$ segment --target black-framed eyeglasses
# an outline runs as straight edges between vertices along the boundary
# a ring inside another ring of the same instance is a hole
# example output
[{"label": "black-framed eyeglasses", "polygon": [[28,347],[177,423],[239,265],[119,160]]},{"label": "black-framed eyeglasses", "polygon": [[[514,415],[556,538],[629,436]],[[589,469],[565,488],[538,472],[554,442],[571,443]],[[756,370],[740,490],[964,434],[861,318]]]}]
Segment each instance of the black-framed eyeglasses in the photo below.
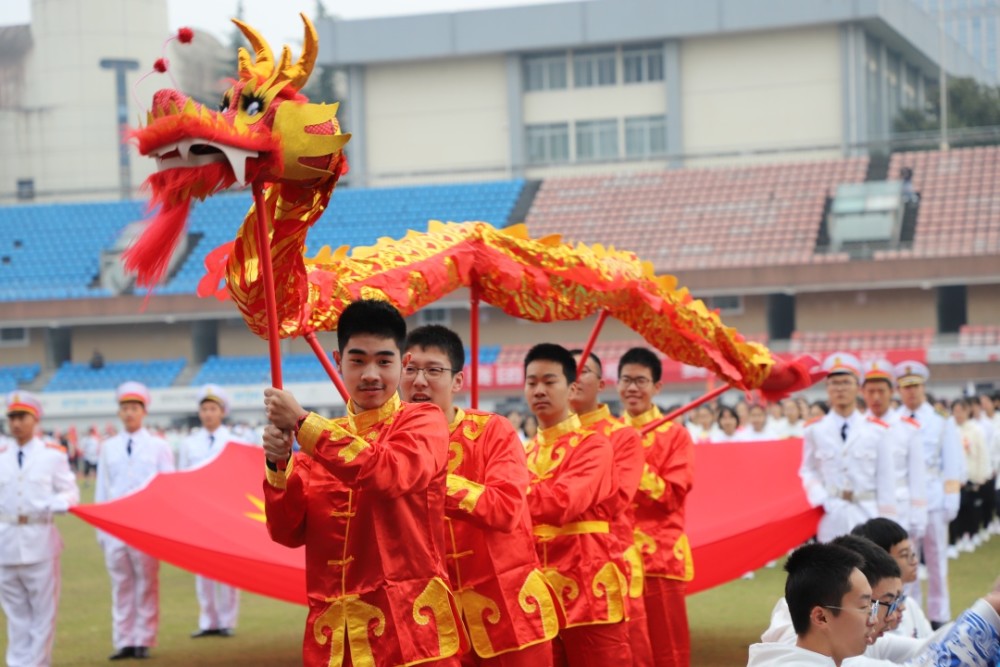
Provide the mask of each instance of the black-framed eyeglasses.
[{"label": "black-framed eyeglasses", "polygon": [[618,384],[624,388],[626,388],[630,385],[634,384],[639,389],[644,389],[651,385],[652,381],[650,378],[642,376],[637,377],[621,376],[618,381]]},{"label": "black-framed eyeglasses", "polygon": [[828,605],[820,605],[823,607],[829,609],[843,610],[860,612],[868,614],[868,621],[873,624],[876,622],[881,603],[877,600],[872,601],[870,609],[858,607],[848,607]]},{"label": "black-framed eyeglasses", "polygon": [[440,379],[446,372],[456,372],[450,368],[433,366],[424,368],[408,365],[403,368],[403,376],[410,378],[416,378],[418,374],[423,373],[425,377],[430,380]]},{"label": "black-framed eyeglasses", "polygon": [[899,608],[905,601],[907,596],[904,594],[896,598],[890,603],[888,605],[886,615],[888,617],[895,613]]}]

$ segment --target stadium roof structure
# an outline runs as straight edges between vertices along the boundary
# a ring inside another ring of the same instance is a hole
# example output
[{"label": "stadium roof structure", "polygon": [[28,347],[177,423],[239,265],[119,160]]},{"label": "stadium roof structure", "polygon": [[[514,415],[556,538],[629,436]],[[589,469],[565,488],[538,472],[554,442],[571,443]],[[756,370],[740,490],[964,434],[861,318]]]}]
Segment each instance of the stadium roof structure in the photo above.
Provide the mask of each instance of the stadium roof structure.
[{"label": "stadium roof structure", "polygon": [[319,64],[330,66],[359,65],[415,60],[469,57],[492,54],[567,48],[584,48],[613,43],[686,38],[837,24],[859,24],[932,76],[936,75],[942,51],[940,40],[944,34],[944,58],[950,73],[992,82],[992,74],[969,56],[958,42],[941,31],[934,20],[912,3],[863,0],[832,2],[824,0],[583,0],[574,2],[455,12],[353,20],[323,19],[317,25],[320,37]]}]

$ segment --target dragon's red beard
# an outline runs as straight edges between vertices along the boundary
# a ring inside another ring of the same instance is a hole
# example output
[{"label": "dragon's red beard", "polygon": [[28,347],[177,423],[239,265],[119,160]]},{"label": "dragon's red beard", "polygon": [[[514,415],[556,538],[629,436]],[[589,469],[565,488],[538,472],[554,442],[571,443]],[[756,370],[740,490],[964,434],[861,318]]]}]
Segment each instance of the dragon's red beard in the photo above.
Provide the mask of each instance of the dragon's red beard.
[{"label": "dragon's red beard", "polygon": [[194,168],[179,168],[153,173],[143,185],[153,190],[148,210],[156,210],[146,229],[138,239],[123,255],[126,270],[136,273],[138,286],[151,287],[162,281],[171,257],[186,229],[192,199],[201,200],[234,184],[235,180],[232,170],[226,162],[218,162]]}]

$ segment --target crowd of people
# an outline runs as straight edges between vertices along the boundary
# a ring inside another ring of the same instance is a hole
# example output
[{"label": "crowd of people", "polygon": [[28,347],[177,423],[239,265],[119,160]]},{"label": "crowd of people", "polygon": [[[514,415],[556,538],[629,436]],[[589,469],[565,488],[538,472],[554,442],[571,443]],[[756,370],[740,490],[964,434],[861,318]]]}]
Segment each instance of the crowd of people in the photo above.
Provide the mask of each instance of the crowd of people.
[{"label": "crowd of people", "polygon": [[[637,346],[621,357],[614,382],[622,412],[616,417],[601,399],[607,374],[598,356],[547,342],[534,346],[524,359],[524,400],[530,414],[498,415],[457,405],[465,384],[463,343],[452,330],[431,324],[408,332],[400,314],[385,302],[361,300],[348,306],[339,319],[335,357],[349,395],[346,415],[330,419],[304,409],[289,390],[264,390],[265,510],[270,538],[289,547],[305,546],[309,607],[303,639],[304,664],[373,665],[689,665],[691,652],[684,593],[694,569],[685,526],[685,499],[693,484],[695,447],[802,437],[801,479],[809,502],[824,509],[815,545],[802,547],[787,560],[788,582],[762,643],[750,648],[750,664],[904,663],[931,655],[963,655],[957,664],[995,666],[1000,649],[1000,592],[992,592],[952,623],[947,583],[949,531],[956,551],[972,550],[997,532],[996,474],[1000,465],[1000,417],[994,397],[952,400],[943,416],[925,394],[928,369],[918,362],[860,364],[851,354],[832,354],[823,364],[828,401],[809,404],[797,396],[775,404],[705,404],[685,423],[666,420],[655,402],[663,383],[661,362],[652,350]],[[43,414],[37,397],[16,391],[6,401],[12,441],[0,443],[3,606],[8,618],[8,665],[50,665],[59,582],[60,541],[51,517],[79,501],[78,487],[65,449],[38,437]],[[80,447],[84,475],[95,472],[95,501],[111,500],[139,489],[159,472],[203,466],[237,435],[223,424],[230,403],[222,387],[205,385],[196,400],[200,427],[173,446],[144,427],[151,396],[143,384],[129,381],[117,389],[119,432],[94,444],[85,438]],[[148,658],[158,636],[158,561],[98,530],[111,582],[113,660]],[[199,622],[191,637],[232,636],[238,613],[238,592],[198,576]],[[929,586],[924,615],[917,564],[923,561]]]}]

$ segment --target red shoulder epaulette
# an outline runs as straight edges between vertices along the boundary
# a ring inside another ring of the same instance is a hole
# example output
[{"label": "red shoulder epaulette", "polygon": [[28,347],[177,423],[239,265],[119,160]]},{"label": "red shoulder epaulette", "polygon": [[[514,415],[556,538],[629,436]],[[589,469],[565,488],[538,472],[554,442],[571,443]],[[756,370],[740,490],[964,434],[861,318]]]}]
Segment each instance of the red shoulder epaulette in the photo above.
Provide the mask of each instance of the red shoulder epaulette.
[{"label": "red shoulder epaulette", "polygon": [[804,424],[804,426],[809,426],[815,423],[816,423],[822,419],[822,416],[817,416],[807,420]]},{"label": "red shoulder epaulette", "polygon": [[874,416],[870,416],[866,419],[870,422],[877,424],[886,428],[889,428],[889,424]]},{"label": "red shoulder epaulette", "polygon": [[45,448],[57,450],[63,453],[67,453],[67,448],[60,444],[52,442],[45,442]]},{"label": "red shoulder epaulette", "polygon": [[920,427],[920,425],[918,421],[910,417],[902,416],[902,421],[906,422],[918,428]]}]

